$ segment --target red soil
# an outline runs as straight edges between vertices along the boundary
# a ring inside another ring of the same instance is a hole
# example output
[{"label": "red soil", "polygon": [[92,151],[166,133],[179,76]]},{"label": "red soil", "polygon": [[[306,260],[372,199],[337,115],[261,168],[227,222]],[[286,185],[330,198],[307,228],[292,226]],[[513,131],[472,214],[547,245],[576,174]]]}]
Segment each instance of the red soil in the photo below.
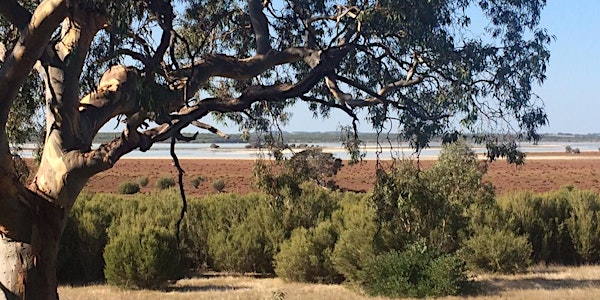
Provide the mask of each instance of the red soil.
[{"label": "red soil", "polygon": [[[504,161],[499,161],[489,164],[488,172],[485,179],[492,182],[496,187],[497,194],[502,194],[510,191],[523,190],[529,190],[540,192],[554,190],[566,185],[570,185],[583,189],[592,189],[600,192],[600,153],[590,152],[577,155],[558,153],[530,154],[524,166],[509,165]],[[252,186],[252,170],[254,161],[247,160],[183,159],[179,161],[185,172],[184,183],[188,194],[197,196],[214,193],[211,183],[218,179],[223,179],[226,184],[225,191],[244,193],[254,190]],[[149,192],[156,189],[155,185],[158,178],[168,176],[177,178],[177,171],[169,159],[122,159],[111,169],[97,175],[90,179],[85,189],[90,192],[101,192],[116,193],[120,183],[129,180],[135,181],[138,177],[147,176],[150,182],[148,186],[141,188],[142,192]],[[337,176],[337,183],[343,188],[354,190],[368,190],[374,184],[375,161],[366,161],[357,165],[351,166],[345,165]],[[191,179],[197,176],[201,176],[207,179],[196,189],[190,183]],[[426,168],[434,161],[421,161],[421,165]]]}]

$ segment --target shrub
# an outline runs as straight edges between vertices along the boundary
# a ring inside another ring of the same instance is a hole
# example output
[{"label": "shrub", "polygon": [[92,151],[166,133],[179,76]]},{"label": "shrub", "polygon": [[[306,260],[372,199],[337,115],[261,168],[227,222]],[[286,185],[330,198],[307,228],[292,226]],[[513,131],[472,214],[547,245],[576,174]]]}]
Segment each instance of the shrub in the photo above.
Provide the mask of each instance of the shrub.
[{"label": "shrub", "polygon": [[216,194],[202,199],[201,221],[203,225],[197,228],[206,232],[206,239],[208,246],[208,266],[217,271],[250,272],[273,273],[273,258],[283,238],[283,231],[281,224],[277,224],[272,216],[273,212],[268,206],[265,195],[253,194],[244,195],[232,194]]},{"label": "shrub", "polygon": [[339,282],[340,277],[332,264],[330,256],[336,240],[337,235],[330,221],[320,223],[317,227],[307,229],[302,227],[298,228],[292,232],[291,238],[281,244],[281,251],[275,256],[275,271],[278,276],[289,281],[329,283],[335,282]]},{"label": "shrub", "polygon": [[315,226],[320,222],[330,219],[333,212],[337,207],[337,203],[342,194],[324,189],[311,183],[305,182],[299,186],[300,190],[300,194],[284,192],[279,197],[269,197],[270,203],[273,207],[276,214],[286,233],[286,237],[289,237],[294,229],[299,227],[310,228]]},{"label": "shrub", "polygon": [[423,172],[421,180],[426,181],[431,200],[424,199],[425,206],[416,206],[427,216],[424,221],[434,223],[425,228],[429,231],[428,236],[424,236],[438,249],[445,252],[452,252],[459,248],[462,237],[467,236],[473,231],[472,225],[479,226],[490,213],[497,209],[495,200],[494,189],[490,183],[484,182],[483,178],[487,171],[487,165],[479,160],[474,151],[468,146],[464,140],[460,140],[451,144],[443,145],[439,158],[430,168]]},{"label": "shrub", "polygon": [[569,145],[568,144],[565,148],[565,150],[567,153],[571,153],[573,150],[573,148]]},{"label": "shrub", "polygon": [[205,205],[200,199],[190,198],[188,201],[188,209],[185,218],[183,219],[181,235],[182,237],[182,253],[185,260],[184,262],[187,269],[200,269],[205,267],[209,264],[208,243],[208,232],[203,215]]},{"label": "shrub", "polygon": [[108,235],[106,230],[120,213],[123,202],[117,200],[116,196],[104,194],[97,194],[93,195],[81,193],[71,211],[71,215],[63,234],[58,257],[57,274],[61,282],[70,283],[83,283],[104,281],[103,271],[104,265],[103,252],[108,239]]},{"label": "shrub", "polygon": [[[57,279],[60,284],[78,284],[85,283],[84,273],[79,254],[79,239],[75,223],[72,217],[68,219],[61,238],[61,242],[59,246],[59,253],[57,259],[57,264],[56,269]],[[102,277],[99,278],[101,281]]]},{"label": "shrub", "polygon": [[141,227],[151,227],[174,228],[179,212],[176,208],[181,201],[177,192],[172,190],[155,193],[123,197],[107,194],[101,194],[89,195],[82,192],[71,211],[71,215],[63,234],[58,256],[57,269],[57,274],[61,282],[79,284],[83,283],[100,282],[105,280],[104,273],[105,264],[103,253],[109,239],[107,228],[113,228],[117,223],[128,222]]},{"label": "shrub", "polygon": [[533,249],[532,260],[536,262],[567,264],[575,262],[578,256],[574,248],[566,223],[571,214],[571,206],[569,198],[570,189],[562,189],[555,192],[540,194],[535,194],[531,192],[520,192],[510,193],[498,198],[498,203],[502,210],[497,223],[516,234],[526,236],[531,244]]},{"label": "shrub", "polygon": [[493,186],[482,180],[487,170],[485,164],[481,164],[474,152],[463,141],[444,146],[439,159],[428,170],[423,171],[411,161],[396,160],[388,170],[377,170],[376,182],[370,197],[376,210],[376,222],[382,227],[378,231],[378,252],[386,252],[393,249],[398,250],[417,240],[423,240],[445,253],[451,253],[458,249],[464,237],[469,236],[476,226],[480,226],[498,209],[495,204]]},{"label": "shrub", "polygon": [[104,253],[104,258],[106,262],[105,273],[108,284],[129,288],[152,289],[164,287],[170,279],[176,279],[180,268],[177,241],[174,235],[163,228],[157,226],[141,227],[130,224],[111,227],[111,236]]},{"label": "shrub", "polygon": [[426,246],[422,243],[410,244],[405,251],[399,252],[394,250],[377,256],[366,266],[363,279],[363,286],[368,294],[372,296],[399,297],[435,297],[451,295],[458,295],[467,291],[469,286],[469,282],[464,262],[456,256],[446,255],[439,255],[437,251]]},{"label": "shrub", "polygon": [[431,264],[427,267],[426,272],[428,279],[428,295],[440,296],[465,294],[472,291],[474,285],[469,280],[468,274],[468,269],[464,259],[456,255],[450,255],[446,254],[438,257],[433,260]]},{"label": "shrub", "polygon": [[137,179],[137,183],[141,186],[139,187],[146,187],[149,183],[149,178],[146,176],[142,176]]},{"label": "shrub", "polygon": [[213,189],[218,192],[222,192],[224,190],[225,186],[225,181],[222,179],[217,179],[219,180],[215,180],[212,184]]},{"label": "shrub", "polygon": [[369,197],[375,209],[376,222],[381,228],[378,233],[379,247],[380,252],[387,252],[393,249],[400,250],[410,243],[426,236],[432,231],[434,227],[440,224],[431,214],[436,212],[438,207],[441,212],[441,198],[431,195],[421,171],[409,160],[396,160],[389,170],[378,170],[376,176],[376,183]]},{"label": "shrub", "polygon": [[352,197],[346,196],[341,204],[339,209],[334,212],[332,219],[339,233],[339,237],[335,245],[331,258],[337,272],[343,275],[346,280],[359,283],[365,263],[369,261],[375,256],[376,248],[383,248],[377,245],[376,237],[378,228],[375,211],[365,196],[357,199]]},{"label": "shrub", "polygon": [[591,191],[574,190],[569,193],[569,201],[572,207],[571,215],[566,222],[575,249],[585,263],[600,263],[600,200],[598,196],[595,192]]},{"label": "shrub", "polygon": [[119,194],[134,194],[139,192],[140,191],[140,187],[137,183],[131,182],[124,182],[119,185],[118,190]]},{"label": "shrub", "polygon": [[175,186],[175,182],[173,178],[169,177],[162,177],[158,179],[156,185],[157,183],[157,188],[160,190],[164,190]]},{"label": "shrub", "polygon": [[200,184],[201,183],[205,181],[205,178],[201,176],[195,176],[190,182],[191,184],[194,188],[198,188]]},{"label": "shrub", "polygon": [[512,232],[504,230],[497,230],[486,227],[479,232],[473,237],[466,241],[463,250],[464,257],[471,269],[475,269],[487,272],[502,273],[506,273],[510,274],[525,271],[531,262],[530,257],[533,249],[525,236],[517,236]]},{"label": "shrub", "polygon": [[336,189],[335,176],[343,165],[341,159],[333,157],[333,154],[324,152],[319,148],[312,148],[294,154],[291,158],[287,159],[276,160],[272,165],[262,160],[255,161],[254,172],[255,183],[260,190],[275,197],[279,196],[284,192],[291,195],[296,196],[301,192],[301,187],[302,183],[309,181],[326,188],[332,189]]}]

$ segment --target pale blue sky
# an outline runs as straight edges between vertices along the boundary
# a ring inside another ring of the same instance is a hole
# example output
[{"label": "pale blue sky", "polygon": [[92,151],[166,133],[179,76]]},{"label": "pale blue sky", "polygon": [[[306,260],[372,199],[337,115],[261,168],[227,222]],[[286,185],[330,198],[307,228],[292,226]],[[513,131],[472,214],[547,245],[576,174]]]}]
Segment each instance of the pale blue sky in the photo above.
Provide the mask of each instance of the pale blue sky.
[{"label": "pale blue sky", "polygon": [[[543,99],[549,118],[549,126],[542,128],[541,132],[548,133],[566,132],[571,133],[600,133],[600,0],[548,0],[547,6],[542,13],[541,25],[547,28],[550,33],[556,36],[556,40],[550,45],[551,56],[547,71],[547,79],[543,85],[535,88],[535,93]],[[302,109],[296,109],[292,120],[285,130],[294,131],[334,131],[339,124],[347,125],[348,119],[341,113],[334,114],[332,118],[324,121],[311,119],[311,115]],[[366,124],[362,124],[361,131],[370,131],[370,127]]]},{"label": "pale blue sky", "polygon": [[[548,0],[547,5],[543,11],[541,20],[542,26],[548,29],[549,33],[555,35],[556,39],[550,46],[551,56],[547,71],[547,79],[543,85],[534,88],[535,93],[543,99],[549,118],[549,125],[541,129],[542,133],[600,133],[600,109],[600,0]],[[281,128],[286,131],[336,131],[340,125],[349,125],[350,119],[344,114],[334,110],[329,119],[312,119],[312,113],[303,105],[298,105],[292,110],[293,116],[288,125]],[[232,133],[238,132],[237,126],[227,127],[218,124],[214,124],[225,132]],[[373,131],[366,121],[361,121],[359,131],[368,132]],[[110,123],[102,129],[108,131],[114,131],[114,123]],[[212,123],[210,118],[206,118],[202,121]]]},{"label": "pale blue sky", "polygon": [[539,96],[544,100],[551,124],[543,132],[600,133],[600,78],[600,0],[549,0],[547,6],[542,15],[542,24],[557,38],[551,46],[551,57],[547,73],[548,77],[544,85],[535,89]]}]

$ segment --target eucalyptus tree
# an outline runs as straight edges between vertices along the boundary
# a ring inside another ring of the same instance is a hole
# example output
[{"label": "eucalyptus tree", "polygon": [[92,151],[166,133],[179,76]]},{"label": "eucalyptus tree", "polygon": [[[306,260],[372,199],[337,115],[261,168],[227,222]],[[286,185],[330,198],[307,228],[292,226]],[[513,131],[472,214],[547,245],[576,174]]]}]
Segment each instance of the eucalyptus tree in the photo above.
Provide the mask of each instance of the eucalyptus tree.
[{"label": "eucalyptus tree", "polygon": [[[464,131],[494,131],[508,128],[523,138],[537,139],[536,129],[547,121],[541,102],[531,90],[544,79],[551,37],[538,23],[546,0],[317,0],[311,1],[289,0],[211,0],[177,1],[155,0],[4,0],[0,2],[1,67],[0,72],[0,289],[4,298],[57,299],[55,269],[58,244],[70,210],[83,187],[93,175],[111,168],[122,156],[134,150],[148,151],[155,142],[188,140],[180,131],[191,124],[221,135],[215,124],[206,124],[208,114],[238,124],[241,131],[266,130],[288,119],[294,103],[306,102],[316,116],[327,117],[332,109],[344,112],[355,129],[358,121],[370,122],[378,132],[395,128],[418,149],[426,146],[432,137]],[[45,143],[40,163],[31,184],[25,185],[19,181],[9,150],[17,129],[32,133],[30,126],[39,120],[40,110],[45,122]],[[91,141],[104,124],[115,118],[125,126],[118,138],[94,148]],[[495,147],[493,155],[504,155],[510,148]],[[354,133],[347,145],[355,149],[358,140]],[[360,111],[367,115],[366,120],[359,120]]]}]

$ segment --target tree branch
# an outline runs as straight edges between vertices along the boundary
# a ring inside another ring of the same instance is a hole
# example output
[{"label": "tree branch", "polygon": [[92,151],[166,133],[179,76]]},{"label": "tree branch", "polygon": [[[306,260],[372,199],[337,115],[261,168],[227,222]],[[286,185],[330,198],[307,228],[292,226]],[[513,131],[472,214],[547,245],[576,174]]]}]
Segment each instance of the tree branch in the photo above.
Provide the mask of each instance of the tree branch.
[{"label": "tree branch", "polygon": [[282,51],[270,51],[265,54],[259,54],[250,58],[244,59],[238,59],[230,56],[222,55],[216,55],[202,60],[194,64],[194,66],[181,69],[174,72],[168,76],[180,81],[178,88],[183,88],[181,82],[188,82],[186,99],[191,98],[205,81],[212,77],[219,76],[233,79],[242,80],[252,78],[277,65],[296,62],[305,59],[310,61],[310,64],[316,65],[320,59],[315,57],[314,53],[321,53],[318,51],[302,48],[289,48]]},{"label": "tree branch", "polygon": [[[119,158],[137,148],[143,151],[148,150],[154,143],[166,140],[177,134],[185,127],[202,118],[211,112],[237,112],[246,110],[254,103],[260,101],[280,102],[288,99],[302,96],[309,91],[328,74],[332,73],[332,68],[338,64],[349,51],[351,47],[342,47],[328,50],[321,54],[321,60],[329,62],[319,64],[314,68],[301,80],[295,84],[278,84],[267,86],[258,85],[249,87],[237,98],[210,98],[200,101],[192,107],[184,107],[166,123],[140,133],[131,128],[127,128],[120,137],[108,143],[102,145],[97,149],[84,154],[86,167],[92,172],[96,173],[110,168]],[[93,108],[89,109],[90,117],[93,117]],[[130,97],[125,94],[118,97]],[[105,106],[106,110],[112,106]]]},{"label": "tree branch", "polygon": [[12,0],[4,0],[0,2],[0,14],[16,27],[22,32],[30,22],[32,16],[31,12],[22,6],[16,1]]},{"label": "tree branch", "polygon": [[261,0],[248,0],[249,15],[254,32],[257,46],[257,54],[265,54],[271,50],[270,38],[268,25],[268,21],[263,11],[263,6]]},{"label": "tree branch", "polygon": [[160,43],[155,52],[150,64],[146,64],[146,71],[149,75],[154,72],[160,65],[168,48],[171,44],[173,28],[173,21],[174,17],[173,8],[169,1],[163,1],[151,0],[149,6],[150,10],[156,15],[159,25],[163,31],[161,37]]},{"label": "tree branch", "polygon": [[199,121],[192,121],[191,124],[199,128],[207,130],[210,132],[215,134],[226,139],[230,138],[229,137],[226,133],[223,132],[209,124],[204,123]]},{"label": "tree branch", "polygon": [[339,109],[343,111],[354,120],[358,120],[358,118],[354,112],[349,108],[347,106],[329,102],[322,99],[319,99],[315,97],[305,96],[301,96],[300,98],[304,101],[309,102],[313,102],[322,104],[327,106],[332,107]]},{"label": "tree branch", "polygon": [[23,82],[28,75],[48,44],[54,31],[67,14],[66,0],[46,0],[40,4],[33,14],[31,20],[23,31],[22,37],[14,47],[0,70],[0,112],[0,126],[5,126],[8,112],[17,93]]}]

